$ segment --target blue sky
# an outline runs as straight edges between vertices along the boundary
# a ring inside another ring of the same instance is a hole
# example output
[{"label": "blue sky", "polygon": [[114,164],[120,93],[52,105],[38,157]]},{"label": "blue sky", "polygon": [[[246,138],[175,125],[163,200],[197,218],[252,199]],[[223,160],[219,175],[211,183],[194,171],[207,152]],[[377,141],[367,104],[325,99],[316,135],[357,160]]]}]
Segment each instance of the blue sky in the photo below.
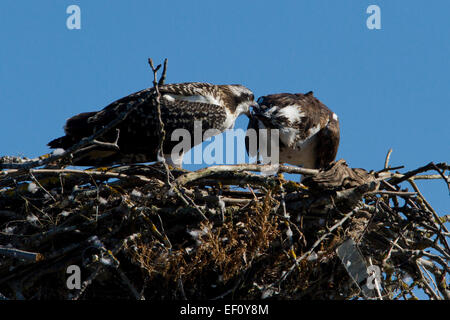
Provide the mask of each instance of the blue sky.
[{"label": "blue sky", "polygon": [[[116,99],[151,85],[151,76],[146,59],[151,56],[156,62],[169,57],[168,82],[204,81],[219,84],[240,83],[250,88],[257,96],[281,92],[306,92],[312,89],[316,96],[340,116],[341,143],[337,158],[345,158],[350,166],[381,170],[388,148],[394,148],[390,163],[412,169],[432,161],[450,162],[450,110],[450,19],[450,1],[357,1],[353,0],[335,1],[263,1],[110,1],[102,0],[68,1],[42,0],[38,1],[2,0],[0,4],[0,154],[34,156],[48,152],[47,141],[63,134],[62,126],[67,118],[76,113],[100,109]],[[440,211],[450,214],[450,199],[443,181],[420,183],[426,197]],[[73,3],[81,7],[81,30],[68,30],[66,26],[66,8]],[[372,4],[380,5],[382,30],[369,30],[366,26],[366,8]],[[236,123],[236,128],[246,128],[247,119],[241,116]]]}]

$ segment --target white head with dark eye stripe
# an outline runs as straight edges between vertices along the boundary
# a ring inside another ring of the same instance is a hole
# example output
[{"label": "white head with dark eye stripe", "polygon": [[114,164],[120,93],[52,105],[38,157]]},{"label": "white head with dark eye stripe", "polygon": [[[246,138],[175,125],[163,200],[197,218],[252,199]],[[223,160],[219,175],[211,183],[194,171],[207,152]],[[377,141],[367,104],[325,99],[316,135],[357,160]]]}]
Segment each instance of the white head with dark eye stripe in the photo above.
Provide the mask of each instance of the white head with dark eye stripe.
[{"label": "white head with dark eye stripe", "polygon": [[232,95],[236,109],[235,110],[236,115],[245,114],[249,115],[249,108],[252,106],[258,105],[254,99],[254,95],[252,91],[245,87],[241,85],[228,85],[226,86]]}]

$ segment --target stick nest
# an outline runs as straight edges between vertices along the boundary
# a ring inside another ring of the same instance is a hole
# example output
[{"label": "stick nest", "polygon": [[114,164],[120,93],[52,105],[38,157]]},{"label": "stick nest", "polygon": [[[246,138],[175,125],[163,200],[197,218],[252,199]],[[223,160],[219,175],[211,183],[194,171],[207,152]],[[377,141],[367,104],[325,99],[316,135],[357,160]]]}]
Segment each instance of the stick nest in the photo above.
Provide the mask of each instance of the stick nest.
[{"label": "stick nest", "polygon": [[[163,164],[122,166],[84,170],[67,169],[54,163],[46,167],[2,170],[0,177],[0,296],[6,299],[148,299],[351,299],[355,298],[394,299],[415,299],[416,289],[421,289],[432,299],[449,299],[448,280],[450,250],[448,246],[447,216],[439,216],[423,196],[414,181],[420,179],[443,179],[448,186],[447,164],[431,164],[403,174],[393,172],[388,168],[376,173],[350,168],[341,160],[320,171],[281,166],[278,170],[293,173],[308,172],[301,184],[279,176],[255,174],[265,166],[253,165],[217,166],[193,172],[175,169],[169,170]],[[355,282],[335,251],[351,238],[367,266],[378,266],[381,270],[379,291],[372,297],[367,297],[361,289],[364,284]],[[81,273],[80,288],[68,288],[69,266],[78,266]],[[2,157],[0,164],[18,163],[17,159]],[[438,171],[437,175],[420,175],[429,170]],[[402,183],[409,183],[414,189],[410,193]]]}]

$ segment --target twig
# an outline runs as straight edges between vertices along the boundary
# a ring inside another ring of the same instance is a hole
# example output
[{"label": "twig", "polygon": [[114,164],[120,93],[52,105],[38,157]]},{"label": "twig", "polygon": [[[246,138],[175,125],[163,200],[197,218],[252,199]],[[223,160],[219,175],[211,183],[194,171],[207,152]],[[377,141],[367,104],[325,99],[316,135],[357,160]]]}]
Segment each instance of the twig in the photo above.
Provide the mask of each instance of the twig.
[{"label": "twig", "polygon": [[[430,163],[424,166],[408,172],[400,176],[395,176],[389,180],[389,183],[394,184],[398,184],[411,178],[415,176],[420,173],[435,169],[436,165],[432,162],[430,162]],[[444,164],[440,164],[440,165],[445,166]]]},{"label": "twig", "polygon": [[115,140],[112,143],[108,142],[98,141],[100,140],[94,139],[92,140],[92,144],[95,145],[110,149],[119,150],[118,142],[120,135],[120,129],[118,128],[116,128],[116,132],[117,132]]},{"label": "twig", "polygon": [[[378,281],[377,277],[374,277],[375,287],[379,300],[383,300],[380,289],[381,284]],[[372,262],[372,258],[370,256],[368,259],[370,267],[371,266],[373,266]]]},{"label": "twig", "polygon": [[50,192],[43,187],[40,183],[35,177],[31,171],[30,170],[30,175],[33,180],[47,195],[55,202],[56,202],[56,200]]},{"label": "twig", "polygon": [[44,259],[43,255],[39,253],[31,252],[17,249],[13,248],[3,247],[5,246],[0,246],[0,255],[2,255],[19,259],[34,262],[40,261]]},{"label": "twig", "polygon": [[393,151],[392,148],[390,148],[386,156],[386,157],[384,165],[384,169],[388,169],[389,165],[389,162],[392,151]]},{"label": "twig", "polygon": [[110,123],[94,133],[90,136],[82,139],[77,143],[73,145],[69,148],[65,150],[61,153],[55,154],[51,154],[28,161],[21,163],[0,163],[0,169],[17,169],[26,170],[31,168],[43,166],[53,162],[57,161],[73,156],[74,153],[78,152],[87,146],[92,145],[92,142],[103,135],[123,121],[124,121],[129,114],[145,103],[146,103],[144,98],[141,102],[135,103],[129,102],[126,107],[125,110],[116,117]]},{"label": "twig", "polygon": [[[155,89],[156,95],[155,99],[156,105],[159,124],[160,129],[159,127],[160,138],[158,150],[159,158],[160,161],[165,162],[164,160],[163,146],[165,139],[166,132],[165,131],[164,124],[162,120],[161,109],[161,101],[160,103],[161,95],[159,90],[159,86],[157,78],[157,71],[160,69],[161,65],[158,65],[155,69],[153,62],[151,58],[149,58],[148,61],[153,73],[154,78],[153,81],[153,88]],[[165,62],[165,67],[166,69],[167,62]]]},{"label": "twig", "polygon": [[[237,173],[245,171],[266,172],[273,168],[269,165],[245,164],[239,164],[237,165],[222,165],[212,166],[207,168],[201,169],[197,171],[188,173],[181,176],[175,180],[175,184],[180,185],[185,185],[196,180],[210,176],[217,173],[221,173],[228,172]],[[313,169],[307,169],[296,167],[282,166],[278,167],[279,172],[296,173],[309,175],[313,175],[318,173],[320,171]]]},{"label": "twig", "polygon": [[164,61],[164,63],[162,75],[158,83],[158,86],[160,86],[164,85],[166,78],[167,66],[168,60],[167,57]]},{"label": "twig", "polygon": [[425,286],[427,290],[434,298],[434,299],[438,300],[442,300],[442,298],[435,292],[426,279],[421,269],[421,266],[419,261],[417,261],[417,267],[419,271],[422,278],[422,282]]},{"label": "twig", "polygon": [[[428,202],[422,194],[417,186],[412,179],[409,179],[408,181],[411,185],[415,191],[423,201],[426,205],[427,207],[433,215],[436,221],[441,227],[441,228],[447,232],[449,232],[445,225],[444,225],[436,212]],[[447,243],[444,237],[444,242],[447,246],[447,248],[449,248]]]},{"label": "twig", "polygon": [[[292,231],[289,223],[286,223],[287,231],[286,229],[286,234],[288,239],[289,251],[290,255],[295,259],[295,253],[293,243]],[[289,220],[289,216],[286,209],[285,195],[285,191],[283,185],[283,184],[280,180],[280,185],[281,203],[281,207],[283,211],[283,217],[287,220]]]},{"label": "twig", "polygon": [[432,164],[433,168],[437,171],[442,178],[446,184],[449,191],[449,195],[450,193],[450,177],[446,177],[444,174],[445,170],[444,169],[441,173],[441,171],[433,162]]},{"label": "twig", "polygon": [[371,191],[367,192],[368,195],[373,194],[380,194],[396,196],[412,196],[416,195],[416,192],[409,192],[395,191],[377,190],[375,191]]},{"label": "twig", "polygon": [[294,266],[293,264],[290,269],[281,276],[278,282],[278,284],[279,284],[285,280],[300,262],[301,261],[309,256],[321,242],[331,235],[334,230],[340,226],[355,213],[359,211],[361,209],[359,208],[355,208],[355,209],[348,213],[337,223],[327,230],[329,231],[323,235],[312,245],[311,249],[295,260]]}]

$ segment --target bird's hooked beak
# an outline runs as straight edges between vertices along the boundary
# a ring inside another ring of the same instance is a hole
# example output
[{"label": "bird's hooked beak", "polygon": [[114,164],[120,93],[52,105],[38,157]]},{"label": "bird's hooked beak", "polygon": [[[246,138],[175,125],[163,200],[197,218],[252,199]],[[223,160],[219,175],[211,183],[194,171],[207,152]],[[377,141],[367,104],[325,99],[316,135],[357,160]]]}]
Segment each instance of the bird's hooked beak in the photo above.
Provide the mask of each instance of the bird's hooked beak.
[{"label": "bird's hooked beak", "polygon": [[251,113],[250,118],[251,119],[259,121],[265,126],[266,126],[270,127],[272,122],[272,112],[271,112],[266,109],[260,107],[259,104],[256,104]]},{"label": "bird's hooked beak", "polygon": [[255,110],[259,110],[259,104],[255,101],[253,101],[245,114],[247,117],[252,118],[255,111]]}]

